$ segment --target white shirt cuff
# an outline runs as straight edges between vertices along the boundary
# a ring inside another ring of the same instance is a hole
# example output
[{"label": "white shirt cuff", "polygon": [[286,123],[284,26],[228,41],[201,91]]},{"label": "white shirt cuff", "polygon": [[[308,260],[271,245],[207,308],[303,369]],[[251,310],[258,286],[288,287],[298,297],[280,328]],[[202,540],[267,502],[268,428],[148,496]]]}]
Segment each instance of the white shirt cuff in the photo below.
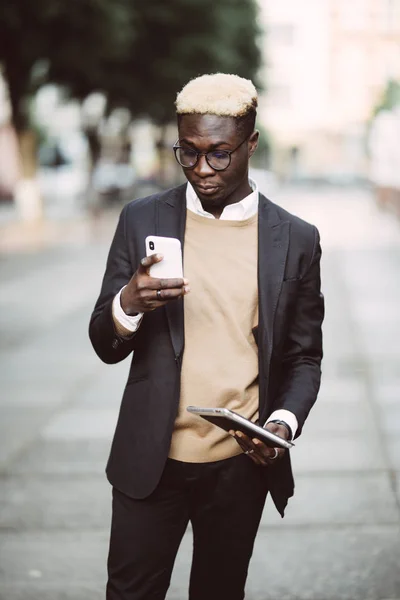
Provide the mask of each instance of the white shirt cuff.
[{"label": "white shirt cuff", "polygon": [[295,435],[298,428],[298,422],[296,416],[292,412],[285,409],[278,409],[271,414],[266,422],[264,426],[269,422],[275,420],[281,420],[288,424],[292,432],[293,439]]},{"label": "white shirt cuff", "polygon": [[124,288],[122,288],[118,294],[114,297],[112,309],[113,311],[113,315],[120,325],[132,333],[136,332],[140,325],[141,321],[143,317],[143,313],[139,313],[133,316],[127,315],[123,310],[121,304],[121,293]]}]

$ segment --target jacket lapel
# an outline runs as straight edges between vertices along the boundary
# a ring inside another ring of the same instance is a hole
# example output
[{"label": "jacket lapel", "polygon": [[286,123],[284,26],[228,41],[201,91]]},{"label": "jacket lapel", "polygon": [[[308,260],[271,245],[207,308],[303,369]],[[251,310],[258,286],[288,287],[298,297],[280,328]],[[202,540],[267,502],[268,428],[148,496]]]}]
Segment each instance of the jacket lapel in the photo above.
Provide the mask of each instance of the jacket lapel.
[{"label": "jacket lapel", "polygon": [[273,344],[273,329],[276,309],[283,281],[289,242],[289,221],[282,221],[274,204],[260,193],[258,232],[258,278],[259,300],[259,328],[260,378],[268,379],[270,362]]},{"label": "jacket lapel", "polygon": [[[156,212],[156,235],[176,238],[181,241],[183,251],[186,220],[186,184],[174,189],[169,193],[162,196],[157,203]],[[176,360],[180,362],[184,344],[184,323],[183,298],[179,298],[178,300],[167,304],[165,307],[171,338]]]}]

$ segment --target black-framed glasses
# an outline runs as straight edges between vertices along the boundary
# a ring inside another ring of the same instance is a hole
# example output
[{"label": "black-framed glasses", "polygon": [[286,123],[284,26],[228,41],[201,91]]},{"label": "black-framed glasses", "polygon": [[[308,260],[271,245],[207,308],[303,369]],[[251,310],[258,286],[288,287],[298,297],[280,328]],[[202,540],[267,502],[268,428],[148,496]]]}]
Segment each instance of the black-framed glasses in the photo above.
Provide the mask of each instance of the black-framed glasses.
[{"label": "black-framed glasses", "polygon": [[219,150],[219,149],[204,153],[199,152],[187,146],[183,146],[179,145],[179,139],[173,147],[173,148],[177,162],[185,169],[192,169],[197,165],[200,156],[205,156],[208,165],[213,169],[217,171],[221,171],[225,170],[230,166],[231,160],[231,155],[251,136],[247,136],[237,147],[232,150]]}]

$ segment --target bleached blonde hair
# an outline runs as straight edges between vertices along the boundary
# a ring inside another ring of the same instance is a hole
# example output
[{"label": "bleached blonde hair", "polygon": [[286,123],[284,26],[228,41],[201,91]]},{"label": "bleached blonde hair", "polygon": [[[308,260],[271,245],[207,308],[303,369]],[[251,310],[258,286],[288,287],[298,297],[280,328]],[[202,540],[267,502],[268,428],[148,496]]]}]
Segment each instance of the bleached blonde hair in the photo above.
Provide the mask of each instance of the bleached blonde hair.
[{"label": "bleached blonde hair", "polygon": [[176,111],[178,115],[185,114],[209,114],[226,117],[242,117],[249,113],[251,109],[255,110],[257,106],[257,90],[250,80],[231,74],[218,73],[203,75],[192,80],[178,93],[176,101]]}]

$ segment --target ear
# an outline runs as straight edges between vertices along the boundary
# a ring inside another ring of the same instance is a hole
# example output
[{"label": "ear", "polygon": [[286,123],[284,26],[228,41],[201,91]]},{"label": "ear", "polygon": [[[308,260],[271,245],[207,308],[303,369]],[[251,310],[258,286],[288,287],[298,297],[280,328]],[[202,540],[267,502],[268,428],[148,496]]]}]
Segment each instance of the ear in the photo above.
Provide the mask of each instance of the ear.
[{"label": "ear", "polygon": [[249,158],[253,155],[257,148],[258,144],[259,135],[259,131],[255,130],[251,135],[249,138]]}]

